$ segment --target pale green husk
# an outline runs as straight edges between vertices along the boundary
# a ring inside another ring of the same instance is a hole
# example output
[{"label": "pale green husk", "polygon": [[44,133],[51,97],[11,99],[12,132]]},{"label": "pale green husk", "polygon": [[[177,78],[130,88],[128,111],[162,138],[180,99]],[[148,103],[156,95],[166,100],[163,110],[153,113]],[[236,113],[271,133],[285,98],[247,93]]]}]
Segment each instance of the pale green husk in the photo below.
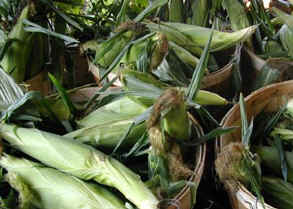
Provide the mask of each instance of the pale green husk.
[{"label": "pale green husk", "polygon": [[63,173],[55,169],[46,167],[40,164],[24,159],[16,158],[12,156],[5,155],[0,160],[0,165],[9,171],[6,178],[12,187],[20,192],[20,205],[21,209],[30,208],[27,206],[31,205],[38,208],[45,209],[102,209],[122,209],[126,208],[121,200],[119,199],[113,194],[101,186],[95,184],[83,182],[83,181],[75,177]]},{"label": "pale green husk", "polygon": [[68,173],[85,180],[93,180],[99,183],[116,188],[130,201],[136,205],[139,209],[153,209],[157,208],[158,201],[152,193],[141,180],[140,177],[115,159],[102,153],[94,148],[77,142],[71,139],[35,129],[21,128],[14,125],[1,124],[0,129],[1,136],[13,146],[25,153],[37,159],[48,166],[54,167],[66,173]]},{"label": "pale green husk", "polygon": [[95,126],[96,125],[100,125],[108,123],[113,123],[118,122],[124,120],[128,120],[134,117],[143,113],[147,108],[144,106],[136,103],[127,97],[123,97],[123,98],[108,104],[92,112],[77,122],[79,128]]},{"label": "pale green husk", "polygon": [[[134,121],[130,119],[123,120],[103,123],[103,124],[92,125],[88,125],[88,126],[69,133],[63,136],[66,137],[73,138],[83,143],[89,144],[95,146],[101,146],[105,147],[114,148],[119,142]],[[145,131],[145,123],[139,124],[134,127],[130,132],[122,144],[122,146],[126,146],[135,144]],[[115,115],[113,115],[113,119],[115,119]]]},{"label": "pale green husk", "polygon": [[[198,54],[199,50],[193,47],[198,47],[202,49],[207,44],[209,36],[213,29],[198,26],[180,23],[160,22],[160,24],[151,23],[147,23],[147,27],[152,31],[156,31],[162,33],[166,35],[169,41],[173,41],[177,44],[192,51],[193,53]],[[227,32],[223,32],[214,30],[213,38],[211,42],[210,51],[218,51],[232,47],[238,43],[243,42],[253,34],[258,26],[251,26],[241,30],[229,33]],[[179,33],[182,36],[178,36]]]}]

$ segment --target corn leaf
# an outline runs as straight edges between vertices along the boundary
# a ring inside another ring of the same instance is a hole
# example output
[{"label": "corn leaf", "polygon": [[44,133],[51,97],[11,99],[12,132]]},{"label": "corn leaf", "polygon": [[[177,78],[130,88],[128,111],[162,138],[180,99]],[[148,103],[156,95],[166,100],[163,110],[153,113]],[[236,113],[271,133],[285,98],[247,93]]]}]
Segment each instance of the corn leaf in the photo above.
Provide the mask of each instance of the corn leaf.
[{"label": "corn leaf", "polygon": [[61,11],[54,6],[51,1],[47,0],[41,0],[42,3],[46,4],[58,15],[62,18],[68,23],[81,31],[83,31],[83,27],[82,29],[79,24],[72,19],[66,15]]},{"label": "corn leaf", "polygon": [[208,142],[210,140],[215,139],[220,136],[225,134],[230,133],[236,129],[238,127],[228,127],[222,128],[224,127],[219,127],[215,129],[214,129],[208,133],[204,135],[199,137],[194,140],[188,142],[184,141],[183,142],[178,140],[178,143],[182,144],[184,146],[197,146],[204,143]]},{"label": "corn leaf", "polygon": [[249,20],[247,16],[247,12],[245,10],[243,3],[241,3],[237,0],[224,0],[223,3],[225,4],[223,4],[226,9],[228,13],[229,18],[231,22],[231,26],[234,32],[235,31],[240,30],[242,29],[250,26]]},{"label": "corn leaf", "polygon": [[281,164],[281,171],[284,181],[288,182],[287,181],[288,177],[288,167],[285,154],[281,139],[280,140],[280,136],[276,135],[275,137],[274,135],[274,144],[276,147],[278,151]]},{"label": "corn leaf", "polygon": [[50,79],[56,88],[58,92],[61,97],[63,102],[67,107],[70,111],[70,113],[74,116],[77,110],[72,102],[69,97],[66,91],[62,86],[60,82],[50,73],[48,75]]},{"label": "corn leaf", "polygon": [[148,7],[143,10],[134,20],[135,22],[139,22],[141,21],[148,15],[158,8],[163,6],[169,1],[167,0],[156,0],[152,1],[149,1],[149,3]]},{"label": "corn leaf", "polygon": [[135,44],[146,40],[156,34],[154,33],[150,33],[136,40],[129,42],[118,55],[111,64],[102,75],[100,80],[103,81],[108,75],[115,67],[130,48],[131,46]]},{"label": "corn leaf", "polygon": [[80,43],[77,40],[69,36],[52,31],[48,29],[44,28],[41,26],[28,20],[24,20],[23,23],[27,26],[25,26],[24,30],[28,32],[39,33],[41,33],[55,37],[65,41],[67,44]]},{"label": "corn leaf", "polygon": [[193,74],[191,82],[187,90],[186,96],[187,96],[190,101],[196,96],[200,87],[200,85],[202,78],[203,78],[205,69],[206,69],[209,55],[209,53],[211,42],[213,38],[213,29],[209,36],[209,39],[204,49],[204,51],[200,59],[199,63],[196,67]]},{"label": "corn leaf", "polygon": [[252,133],[253,125],[252,119],[250,124],[248,124],[247,116],[245,108],[245,104],[243,95],[241,92],[240,96],[239,101],[241,117],[241,122],[242,126],[241,131],[241,139],[244,146],[249,149],[250,138]]},{"label": "corn leaf", "polygon": [[269,177],[263,177],[262,181],[263,183],[263,188],[264,192],[266,195],[274,205],[278,208],[292,208],[293,206],[292,198],[293,198],[292,194],[293,190],[293,185],[290,183],[286,182],[279,178]]},{"label": "corn leaf", "polygon": [[207,26],[209,14],[209,6],[211,2],[208,0],[194,0],[192,6],[192,18],[191,23],[194,25],[205,27]]}]

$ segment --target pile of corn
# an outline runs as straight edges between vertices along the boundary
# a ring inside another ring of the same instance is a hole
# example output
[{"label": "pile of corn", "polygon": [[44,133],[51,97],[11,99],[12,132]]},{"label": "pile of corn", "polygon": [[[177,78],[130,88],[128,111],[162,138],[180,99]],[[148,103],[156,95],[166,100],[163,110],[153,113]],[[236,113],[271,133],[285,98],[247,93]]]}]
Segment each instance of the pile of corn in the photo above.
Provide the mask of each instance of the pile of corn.
[{"label": "pile of corn", "polygon": [[[292,103],[272,117],[274,122],[269,131],[255,133],[253,127],[258,125],[248,124],[245,113],[243,97],[240,92],[247,94],[254,90],[277,81],[292,79],[289,70],[293,54],[292,44],[293,36],[292,12],[293,2],[275,2],[270,9],[264,8],[262,1],[252,0],[248,3],[240,0],[152,0],[87,1],[11,0],[4,0],[0,5],[0,148],[0,208],[7,209],[125,209],[141,209],[205,207],[197,204],[197,192],[202,171],[197,174],[197,163],[203,170],[204,160],[199,162],[199,154],[206,142],[228,132],[234,131],[235,127],[223,128],[218,122],[234,101],[240,100],[242,123],[242,142],[227,145],[216,161],[217,176],[207,177],[210,185],[216,184],[214,180],[219,177],[221,181],[242,182],[262,203],[268,202],[279,208],[292,208],[293,165],[290,161],[292,149]],[[30,91],[30,80],[39,78],[37,91]],[[81,57],[91,73],[82,71]],[[257,133],[260,140],[255,144],[249,140]],[[188,207],[181,201],[187,196],[191,200]],[[246,64],[257,70],[253,72],[246,69]],[[79,86],[79,79],[87,85]],[[44,96],[43,89],[48,87],[49,82],[49,88]],[[213,167],[213,162],[208,162],[206,166]],[[83,92],[87,94],[82,100]]]}]

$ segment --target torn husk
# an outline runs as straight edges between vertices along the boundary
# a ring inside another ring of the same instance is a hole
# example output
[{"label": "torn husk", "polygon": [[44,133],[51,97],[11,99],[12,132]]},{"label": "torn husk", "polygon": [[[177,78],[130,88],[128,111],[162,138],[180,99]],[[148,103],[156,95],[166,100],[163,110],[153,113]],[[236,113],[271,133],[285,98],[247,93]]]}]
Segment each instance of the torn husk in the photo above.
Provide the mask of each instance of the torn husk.
[{"label": "torn husk", "polygon": [[183,98],[182,92],[174,88],[168,89],[162,94],[154,105],[152,114],[147,122],[149,132],[149,136],[153,154],[162,157],[167,160],[167,165],[169,173],[169,178],[173,181],[177,181],[181,179],[185,179],[192,175],[192,171],[184,164],[180,146],[173,139],[182,140],[186,140],[190,139],[191,133],[191,124],[189,120]]}]

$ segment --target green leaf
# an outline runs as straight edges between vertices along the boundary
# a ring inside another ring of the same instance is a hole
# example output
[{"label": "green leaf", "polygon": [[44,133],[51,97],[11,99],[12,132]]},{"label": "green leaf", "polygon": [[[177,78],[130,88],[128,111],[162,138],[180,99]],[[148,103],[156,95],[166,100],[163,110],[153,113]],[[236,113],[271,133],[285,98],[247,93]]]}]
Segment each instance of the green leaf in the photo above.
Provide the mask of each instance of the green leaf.
[{"label": "green leaf", "polygon": [[136,40],[129,42],[123,49],[119,54],[114,60],[104,73],[102,75],[100,80],[103,81],[107,76],[112,71],[122,58],[124,55],[130,48],[133,45],[146,40],[155,35],[154,31],[153,33],[148,34]]},{"label": "green leaf", "polygon": [[242,144],[247,147],[249,146],[249,141],[248,134],[247,134],[249,131],[248,122],[245,108],[245,104],[243,95],[241,92],[240,96],[239,101],[241,117],[241,122],[242,126],[241,131],[241,136]]},{"label": "green leaf", "polygon": [[81,31],[83,31],[83,30],[79,25],[79,24],[72,19],[66,15],[61,11],[54,6],[51,2],[52,1],[46,0],[41,0],[42,3],[43,1],[43,3],[48,5],[54,12],[66,21],[66,22],[75,27]]},{"label": "green leaf", "polygon": [[67,106],[70,111],[70,113],[74,116],[77,110],[70,99],[66,91],[62,86],[60,82],[50,73],[48,73],[48,75],[50,79],[56,88],[58,92],[62,99],[63,103]]},{"label": "green leaf", "polygon": [[80,43],[77,40],[68,36],[58,33],[55,32],[42,27],[42,26],[39,25],[32,22],[28,20],[24,20],[23,23],[27,25],[24,29],[24,30],[29,32],[42,33],[51,36],[53,36],[60,39],[65,41],[69,43],[67,44]]},{"label": "green leaf", "polygon": [[142,150],[142,148],[146,146],[148,143],[149,145],[148,136],[146,132],[145,132],[132,147],[129,151],[128,153],[123,154],[123,157],[127,158],[138,153],[138,152]]},{"label": "green leaf", "polygon": [[275,127],[278,122],[280,118],[286,110],[286,106],[288,105],[284,105],[268,122],[265,127],[263,131],[261,132],[263,133],[258,133],[260,134],[256,136],[259,137],[261,137],[261,135],[266,136],[268,136],[273,128]]},{"label": "green leaf", "polygon": [[224,134],[225,134],[229,133],[233,131],[238,127],[219,127],[215,129],[214,129],[208,133],[192,141],[188,142],[181,142],[179,139],[178,142],[179,143],[185,146],[197,146],[201,144],[205,143],[210,140],[213,139],[215,139],[220,136]]},{"label": "green leaf", "polygon": [[148,7],[139,14],[134,20],[135,22],[139,22],[141,21],[148,15],[158,8],[163,6],[169,1],[167,0],[157,0],[153,1],[149,1],[149,3]]},{"label": "green leaf", "polygon": [[187,91],[187,95],[186,95],[191,102],[194,97],[195,97],[197,93],[200,88],[200,84],[202,79],[203,78],[205,69],[206,69],[209,55],[209,48],[212,40],[213,34],[213,29],[210,34],[209,39],[205,47],[200,59],[199,63],[196,67],[192,77],[192,79]]},{"label": "green leaf", "polygon": [[288,182],[287,181],[288,177],[288,166],[287,161],[285,156],[285,152],[282,144],[282,140],[281,140],[280,136],[276,135],[274,137],[274,144],[278,151],[281,164],[281,172],[284,179],[284,181]]}]

